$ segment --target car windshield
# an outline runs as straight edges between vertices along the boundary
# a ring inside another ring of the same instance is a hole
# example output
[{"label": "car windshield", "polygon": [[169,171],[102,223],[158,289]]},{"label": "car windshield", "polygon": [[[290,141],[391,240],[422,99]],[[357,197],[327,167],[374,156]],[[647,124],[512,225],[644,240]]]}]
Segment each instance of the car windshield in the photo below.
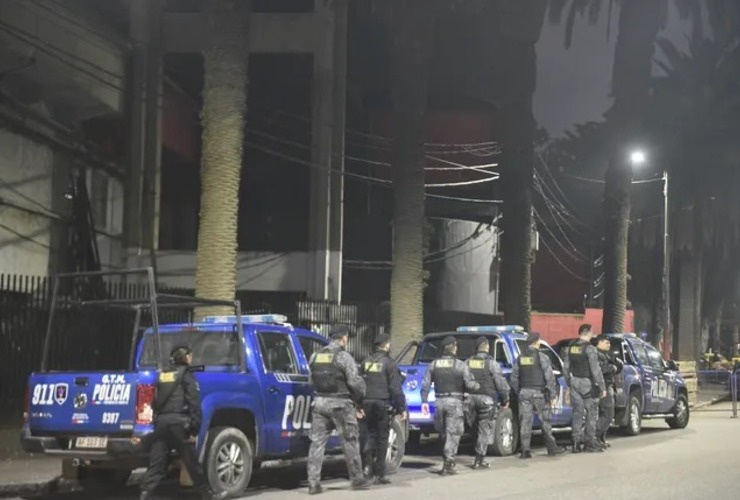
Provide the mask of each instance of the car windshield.
[{"label": "car windshield", "polygon": [[[175,331],[172,330],[161,332],[162,354],[166,359],[176,346],[187,344],[193,350],[193,365],[216,366],[237,366],[239,362],[239,340],[235,329],[231,330],[208,331],[195,329],[184,329]],[[144,343],[139,365],[141,367],[155,367],[157,363],[157,345],[155,336],[148,332],[143,338]]]},{"label": "car windshield", "polygon": [[[422,364],[431,362],[441,357],[443,351],[441,344],[445,336],[441,336],[425,340],[419,348],[417,362]],[[461,360],[465,360],[472,356],[476,351],[475,341],[478,337],[462,336],[454,336],[457,340],[458,344],[457,358]]]}]

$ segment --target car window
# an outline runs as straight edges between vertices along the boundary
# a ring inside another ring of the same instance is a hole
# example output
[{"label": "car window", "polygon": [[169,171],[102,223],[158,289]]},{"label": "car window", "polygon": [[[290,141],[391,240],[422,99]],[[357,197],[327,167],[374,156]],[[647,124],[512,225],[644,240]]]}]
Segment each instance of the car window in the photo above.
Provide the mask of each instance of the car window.
[{"label": "car window", "polygon": [[302,349],[307,360],[310,360],[312,355],[316,352],[320,350],[327,345],[327,342],[316,339],[311,337],[303,336],[298,336],[299,343]]},{"label": "car window", "polygon": [[508,354],[508,350],[504,341],[500,339],[497,339],[494,344],[494,357],[501,367],[511,367],[511,362],[510,358]]},{"label": "car window", "polygon": [[[178,330],[167,330],[160,333],[162,354],[167,357],[174,347],[181,345],[188,345],[192,349],[194,366],[203,365],[207,367],[222,366],[239,366],[239,352],[240,346],[239,337],[235,329],[227,328],[221,331],[204,330],[194,328],[184,329]],[[147,332],[143,337],[143,348],[139,363],[140,368],[156,367],[157,363],[157,340],[155,335]]]},{"label": "car window", "polygon": [[[429,363],[441,357],[443,352],[441,344],[445,336],[430,338],[423,341],[418,350],[416,363]],[[464,361],[476,353],[476,347],[475,342],[478,337],[469,335],[453,335],[457,340],[458,347],[457,358]],[[497,338],[492,336],[490,338],[491,342]]]},{"label": "car window", "polygon": [[663,360],[659,352],[652,346],[646,345],[645,348],[647,352],[650,364],[650,366],[654,369],[662,371],[665,370],[665,365]]},{"label": "car window", "polygon": [[632,346],[637,356],[639,363],[644,367],[650,367],[651,365],[650,361],[644,346],[641,344],[634,342]]},{"label": "car window", "polygon": [[[562,372],[562,364],[560,359],[554,351],[549,345],[542,343],[540,347],[540,352],[544,353],[549,359],[553,370]],[[516,340],[520,353],[525,351],[528,347],[528,346],[525,340]]]},{"label": "car window", "polygon": [[273,332],[258,332],[258,336],[261,354],[265,371],[269,373],[297,374],[299,373],[294,350],[289,334]]},{"label": "car window", "polygon": [[610,351],[614,357],[623,361],[624,363],[624,347],[622,341],[616,338],[610,338]]}]

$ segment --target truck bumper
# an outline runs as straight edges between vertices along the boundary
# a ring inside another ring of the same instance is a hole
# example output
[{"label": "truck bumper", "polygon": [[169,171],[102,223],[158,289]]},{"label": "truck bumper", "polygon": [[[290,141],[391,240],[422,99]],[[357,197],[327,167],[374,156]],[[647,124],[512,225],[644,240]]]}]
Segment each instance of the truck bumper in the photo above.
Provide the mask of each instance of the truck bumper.
[{"label": "truck bumper", "polygon": [[76,458],[94,460],[108,460],[131,459],[146,454],[140,442],[135,442],[130,438],[109,438],[105,449],[95,450],[85,450],[70,448],[74,436],[33,436],[28,428],[24,428],[21,432],[20,440],[23,450],[28,453],[41,454],[66,458]]}]

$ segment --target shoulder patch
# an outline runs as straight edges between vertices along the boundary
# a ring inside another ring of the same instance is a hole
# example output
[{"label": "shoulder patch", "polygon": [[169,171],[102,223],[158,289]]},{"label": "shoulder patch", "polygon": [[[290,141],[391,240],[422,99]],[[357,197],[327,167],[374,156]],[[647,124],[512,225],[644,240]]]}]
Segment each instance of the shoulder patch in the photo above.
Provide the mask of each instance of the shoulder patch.
[{"label": "shoulder patch", "polygon": [[469,359],[468,362],[468,366],[472,369],[484,369],[485,367],[485,360],[479,359]]},{"label": "shoulder patch", "polygon": [[520,359],[520,364],[523,366],[533,366],[535,362],[534,357],[530,356],[520,356],[519,361]]},{"label": "shoulder patch", "polygon": [[366,362],[364,367],[365,371],[365,372],[372,373],[378,373],[383,371],[383,365],[382,363],[374,362]]},{"label": "shoulder patch", "polygon": [[436,368],[452,368],[454,365],[454,361],[456,360],[450,359],[439,359],[434,362],[435,369]]},{"label": "shoulder patch", "polygon": [[578,355],[582,354],[583,350],[584,349],[580,346],[574,345],[569,348],[569,353]]},{"label": "shoulder patch", "polygon": [[334,361],[334,353],[330,353],[326,352],[328,353],[317,353],[314,361],[315,363],[324,364],[333,363]]},{"label": "shoulder patch", "polygon": [[171,371],[169,372],[161,372],[159,376],[159,382],[164,383],[171,383],[175,382],[177,372],[175,371]]}]

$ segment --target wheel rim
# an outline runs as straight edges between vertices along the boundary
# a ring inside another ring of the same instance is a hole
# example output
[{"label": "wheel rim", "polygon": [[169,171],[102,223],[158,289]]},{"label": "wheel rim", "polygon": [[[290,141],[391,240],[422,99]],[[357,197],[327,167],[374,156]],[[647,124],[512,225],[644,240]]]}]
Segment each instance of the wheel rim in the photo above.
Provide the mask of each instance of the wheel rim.
[{"label": "wheel rim", "polygon": [[513,423],[511,419],[507,418],[504,421],[500,435],[500,440],[502,447],[507,450],[512,446],[514,437],[513,432]]},{"label": "wheel rim", "polygon": [[230,442],[222,445],[218,452],[216,462],[218,478],[221,484],[228,487],[238,484],[244,474],[244,457],[242,448],[236,443]]},{"label": "wheel rim", "polygon": [[638,431],[640,427],[640,413],[638,405],[632,404],[630,411],[630,418],[631,426],[633,431]]},{"label": "wheel rim", "polygon": [[395,430],[396,429],[391,428],[389,434],[389,444],[386,457],[386,462],[393,464],[398,455],[399,446],[398,443],[398,435]]},{"label": "wheel rim", "polygon": [[678,422],[683,423],[687,417],[687,407],[686,403],[683,399],[679,399],[677,404],[676,419]]}]

